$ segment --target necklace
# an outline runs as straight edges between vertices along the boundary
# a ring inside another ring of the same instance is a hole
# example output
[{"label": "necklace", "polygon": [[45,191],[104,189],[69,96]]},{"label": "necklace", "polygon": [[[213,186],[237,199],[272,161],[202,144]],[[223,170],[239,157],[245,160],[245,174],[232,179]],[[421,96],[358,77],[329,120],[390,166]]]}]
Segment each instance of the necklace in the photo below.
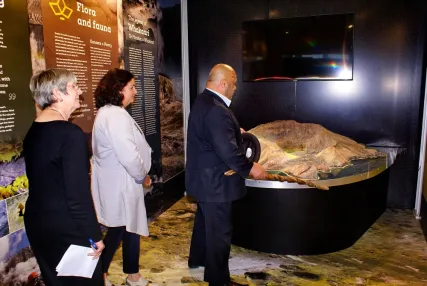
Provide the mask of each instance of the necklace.
[{"label": "necklace", "polygon": [[60,116],[65,120],[66,120],[62,113],[57,109],[50,107],[47,108],[49,109],[58,113],[59,113]]}]

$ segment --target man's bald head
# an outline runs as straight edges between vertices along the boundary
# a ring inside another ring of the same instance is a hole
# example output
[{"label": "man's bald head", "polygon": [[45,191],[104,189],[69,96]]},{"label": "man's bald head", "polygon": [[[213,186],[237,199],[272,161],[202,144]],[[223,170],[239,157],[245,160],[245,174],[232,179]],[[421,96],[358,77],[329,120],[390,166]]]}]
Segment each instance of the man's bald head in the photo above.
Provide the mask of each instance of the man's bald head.
[{"label": "man's bald head", "polygon": [[232,97],[236,88],[237,77],[235,71],[231,66],[224,64],[217,64],[210,71],[206,85],[206,87],[219,93],[223,95],[231,100]]},{"label": "man's bald head", "polygon": [[235,72],[234,70],[231,66],[224,64],[216,64],[211,70],[209,74],[208,81],[217,81],[232,75],[233,73],[235,76]]}]

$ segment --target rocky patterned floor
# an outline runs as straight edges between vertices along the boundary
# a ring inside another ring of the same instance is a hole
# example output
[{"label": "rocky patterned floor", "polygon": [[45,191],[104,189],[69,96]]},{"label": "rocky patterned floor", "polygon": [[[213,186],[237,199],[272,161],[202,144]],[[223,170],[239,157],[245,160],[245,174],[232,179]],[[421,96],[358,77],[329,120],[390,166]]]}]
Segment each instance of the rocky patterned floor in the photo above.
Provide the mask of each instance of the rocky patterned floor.
[{"label": "rocky patterned floor", "polygon": [[[411,211],[396,211],[388,210],[354,246],[345,250],[331,254],[314,256],[285,256],[260,253],[233,246],[230,261],[230,268],[233,281],[241,285],[387,285],[427,285],[427,245],[418,222],[414,218]],[[140,262],[141,274],[151,281],[151,285],[208,285],[203,281],[203,268],[193,270],[186,267],[195,207],[187,198],[183,198],[150,225],[150,237],[141,239],[141,251]],[[126,276],[122,271],[121,248],[116,254],[110,268],[109,279],[116,285],[124,285],[124,280]]]}]

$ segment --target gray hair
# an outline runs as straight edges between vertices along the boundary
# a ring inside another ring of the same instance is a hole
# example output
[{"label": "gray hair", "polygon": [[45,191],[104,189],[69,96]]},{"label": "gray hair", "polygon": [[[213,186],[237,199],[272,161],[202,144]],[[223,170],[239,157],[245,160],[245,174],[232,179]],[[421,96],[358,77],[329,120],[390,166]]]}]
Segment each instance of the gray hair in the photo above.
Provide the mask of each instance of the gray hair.
[{"label": "gray hair", "polygon": [[56,87],[60,92],[67,93],[67,82],[76,82],[77,80],[76,76],[70,71],[63,69],[48,69],[38,73],[31,78],[30,85],[30,89],[37,104],[43,109],[47,107],[56,102],[53,96],[53,91]]}]

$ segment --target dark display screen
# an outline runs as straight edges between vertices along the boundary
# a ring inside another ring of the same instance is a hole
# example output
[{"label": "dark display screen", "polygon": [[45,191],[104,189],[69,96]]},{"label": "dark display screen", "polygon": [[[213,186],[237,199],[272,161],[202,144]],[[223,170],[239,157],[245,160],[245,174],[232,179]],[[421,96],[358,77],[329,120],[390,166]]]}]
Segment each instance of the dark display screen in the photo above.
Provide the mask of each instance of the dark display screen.
[{"label": "dark display screen", "polygon": [[242,27],[242,49],[243,71],[243,81],[266,81],[289,80],[353,80],[353,44],[354,14],[339,14],[337,15],[330,15],[307,17],[275,19],[243,22]]}]

